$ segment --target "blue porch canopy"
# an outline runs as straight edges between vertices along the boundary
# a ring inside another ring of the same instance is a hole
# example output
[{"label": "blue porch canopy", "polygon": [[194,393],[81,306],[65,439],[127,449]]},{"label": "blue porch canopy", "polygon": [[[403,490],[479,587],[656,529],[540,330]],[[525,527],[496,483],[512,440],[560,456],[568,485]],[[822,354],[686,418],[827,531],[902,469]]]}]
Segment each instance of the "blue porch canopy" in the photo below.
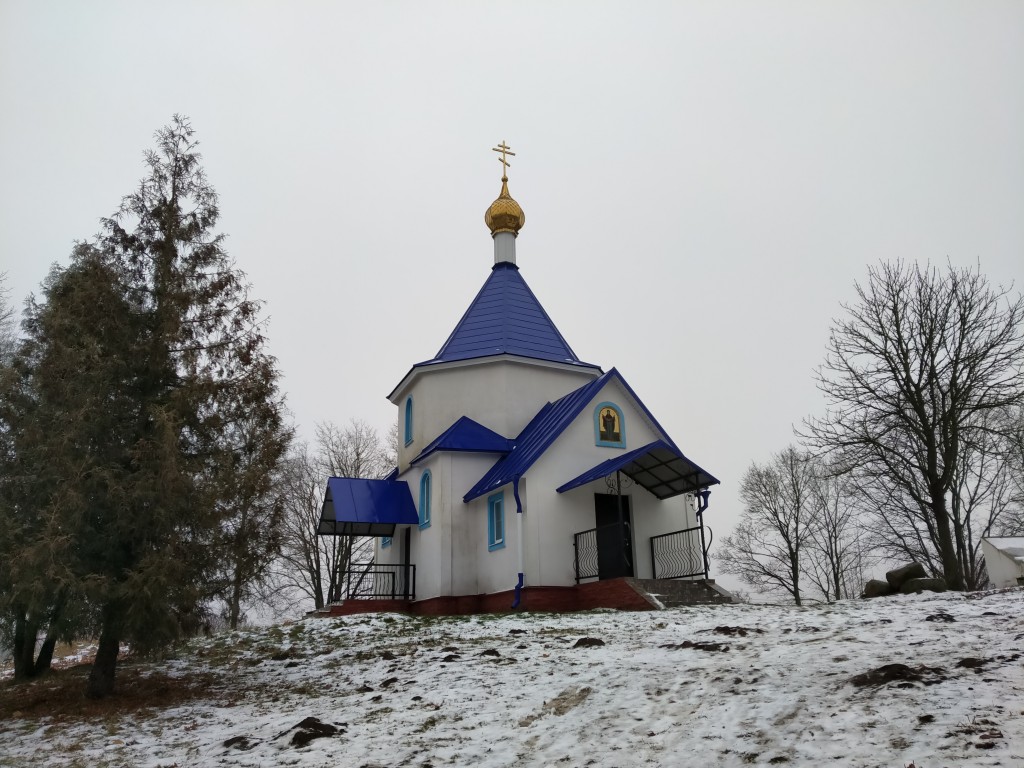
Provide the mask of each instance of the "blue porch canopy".
[{"label": "blue porch canopy", "polygon": [[559,494],[620,471],[661,500],[685,493],[691,493],[719,483],[717,479],[688,459],[676,448],[661,440],[657,440],[642,447],[617,456],[599,464],[556,489]]},{"label": "blue porch canopy", "polygon": [[405,481],[330,477],[328,481],[320,519],[317,530],[318,535],[368,536],[374,537],[393,536],[398,524],[418,524],[418,517],[408,485]]}]

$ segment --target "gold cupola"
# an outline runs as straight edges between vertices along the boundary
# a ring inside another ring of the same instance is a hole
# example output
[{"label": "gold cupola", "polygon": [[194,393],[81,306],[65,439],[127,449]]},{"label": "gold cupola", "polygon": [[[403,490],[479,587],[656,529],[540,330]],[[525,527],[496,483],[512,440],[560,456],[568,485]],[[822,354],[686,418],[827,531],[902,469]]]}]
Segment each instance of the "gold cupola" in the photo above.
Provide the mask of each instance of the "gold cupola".
[{"label": "gold cupola", "polygon": [[500,160],[503,166],[502,185],[499,196],[487,209],[484,216],[484,220],[491,232],[492,237],[504,232],[508,232],[516,236],[525,223],[525,215],[521,207],[510,195],[507,184],[508,180],[505,170],[509,165],[505,156],[516,154],[503,142],[492,151],[501,152]]}]

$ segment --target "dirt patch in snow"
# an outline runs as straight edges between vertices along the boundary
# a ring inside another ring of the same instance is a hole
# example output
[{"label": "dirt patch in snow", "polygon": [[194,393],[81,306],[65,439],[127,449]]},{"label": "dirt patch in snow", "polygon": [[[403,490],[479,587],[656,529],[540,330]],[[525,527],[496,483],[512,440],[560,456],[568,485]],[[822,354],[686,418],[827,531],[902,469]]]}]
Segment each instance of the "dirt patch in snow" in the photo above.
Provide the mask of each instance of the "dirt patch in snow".
[{"label": "dirt patch in snow", "polygon": [[665,644],[658,647],[671,650],[693,649],[711,652],[728,652],[730,648],[729,644],[710,642],[695,642],[687,640],[677,644]]},{"label": "dirt patch in snow", "polygon": [[922,665],[914,667],[898,663],[883,665],[864,673],[853,676],[849,681],[854,685],[860,687],[872,686],[877,687],[893,682],[897,683],[897,687],[910,687],[916,684],[932,685],[941,682],[945,679],[945,670],[940,667],[930,667]]},{"label": "dirt patch in snow", "polygon": [[729,636],[733,636],[746,637],[749,633],[764,634],[764,630],[759,628],[753,628],[734,626],[717,626],[707,632]]}]

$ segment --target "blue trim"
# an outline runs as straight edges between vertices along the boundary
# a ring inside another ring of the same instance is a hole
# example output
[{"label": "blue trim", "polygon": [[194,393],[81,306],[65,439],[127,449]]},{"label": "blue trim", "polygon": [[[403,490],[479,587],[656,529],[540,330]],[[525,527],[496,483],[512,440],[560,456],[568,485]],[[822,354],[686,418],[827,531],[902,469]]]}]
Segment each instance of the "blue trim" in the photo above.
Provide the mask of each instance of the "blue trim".
[{"label": "blue trim", "polygon": [[387,548],[391,547],[392,543],[392,536],[385,536],[387,537],[382,537],[381,542],[381,548]]},{"label": "blue trim", "polygon": [[[606,401],[595,406],[594,411],[595,444],[598,446],[609,447],[626,448],[625,422],[622,410],[614,403]],[[619,441],[601,439],[601,431],[600,414],[603,408],[609,408],[615,411],[618,417],[619,433]]]},{"label": "blue trim", "polygon": [[506,533],[504,509],[504,493],[500,492],[488,497],[488,551],[493,551],[506,547]]},{"label": "blue trim", "polygon": [[426,469],[420,479],[420,490],[418,516],[420,529],[430,528],[431,522],[432,479],[430,471]]},{"label": "blue trim", "polygon": [[413,439],[413,400],[411,395],[407,397],[405,405],[404,437],[405,445],[409,445]]}]

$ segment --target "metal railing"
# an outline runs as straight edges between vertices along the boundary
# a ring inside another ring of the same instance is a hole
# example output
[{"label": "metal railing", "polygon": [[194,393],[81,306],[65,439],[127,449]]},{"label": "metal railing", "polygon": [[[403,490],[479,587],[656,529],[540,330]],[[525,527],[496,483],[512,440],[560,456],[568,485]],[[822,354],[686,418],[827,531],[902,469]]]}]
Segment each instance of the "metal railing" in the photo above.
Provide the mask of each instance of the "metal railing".
[{"label": "metal railing", "polygon": [[[704,526],[698,526],[650,538],[653,579],[667,579],[700,576],[708,579],[708,551],[711,542],[704,543]],[[709,538],[712,534],[711,529],[707,528]]]},{"label": "metal railing", "polygon": [[400,564],[377,564],[370,562],[361,564],[352,564],[352,568],[339,573],[337,593],[332,602],[339,602],[343,600],[370,599],[392,599],[415,600],[415,582],[416,566]]},{"label": "metal railing", "polygon": [[621,523],[613,523],[608,525],[597,527],[574,534],[574,563],[575,579],[577,584],[589,579],[606,578],[613,576],[630,575],[633,567],[629,541],[628,526]]},{"label": "metal railing", "polygon": [[574,534],[574,564],[575,580],[578,585],[582,580],[599,578],[598,562],[597,527]]}]

